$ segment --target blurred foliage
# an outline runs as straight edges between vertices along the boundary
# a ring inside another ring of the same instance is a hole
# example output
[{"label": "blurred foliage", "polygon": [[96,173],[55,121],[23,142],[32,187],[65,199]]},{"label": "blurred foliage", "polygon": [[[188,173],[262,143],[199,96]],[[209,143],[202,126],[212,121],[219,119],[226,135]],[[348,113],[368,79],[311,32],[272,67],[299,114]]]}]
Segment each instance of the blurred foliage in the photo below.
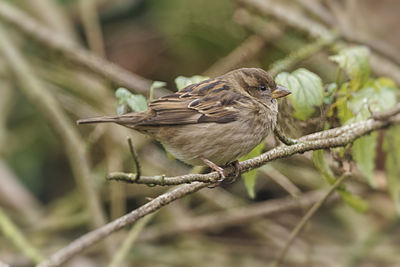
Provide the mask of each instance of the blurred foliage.
[{"label": "blurred foliage", "polygon": [[[343,201],[320,210],[311,224],[293,245],[288,256],[289,266],[369,266],[399,266],[399,223],[397,218],[400,211],[400,126],[369,134],[346,147],[303,154],[269,163],[275,170],[302,192],[323,189],[341,176],[343,165],[353,166],[354,178],[337,190]],[[108,59],[150,79],[169,81],[152,83],[152,92],[164,87],[174,89],[174,77],[178,89],[207,78],[202,75],[209,67],[242,45],[254,32],[240,24],[236,12],[243,7],[230,0],[206,0],[198,1],[176,0],[124,0],[108,1],[97,1]],[[291,210],[246,220],[223,224],[221,219],[204,230],[191,229],[181,234],[168,235],[169,230],[184,226],[188,222],[202,223],[205,216],[221,214],[225,220],[235,208],[253,209],[257,202],[287,196],[287,192],[262,172],[255,170],[242,174],[245,186],[239,182],[224,185],[213,190],[203,190],[160,210],[128,256],[128,265],[149,266],[264,266],[272,260],[303,213]],[[65,151],[46,120],[20,92],[16,85],[9,109],[0,113],[6,120],[6,142],[2,144],[3,160],[21,183],[25,194],[31,194],[39,208],[19,195],[13,195],[23,208],[18,210],[0,197],[0,206],[39,251],[55,251],[90,229],[88,214],[81,194],[77,192]],[[277,75],[276,81],[292,90],[292,95],[280,103],[280,123],[289,137],[296,137],[313,132],[369,119],[373,113],[390,109],[399,101],[399,90],[392,77],[382,77],[371,72],[370,57],[372,50],[363,45],[344,48],[333,56],[331,47],[326,46]],[[124,214],[163,192],[166,188],[103,183],[108,171],[130,171],[132,164],[125,137],[132,134],[144,175],[179,175],[191,172],[188,166],[167,157],[161,146],[131,131],[115,125],[108,127],[79,127],[91,158],[92,178],[97,182],[103,206],[109,214]],[[110,83],[64,59],[61,53],[56,53],[10,26],[8,38],[15,40],[39,77],[73,122],[79,118],[144,110],[151,100],[122,88],[117,89]],[[250,15],[264,27],[277,24],[283,32],[265,42],[264,47],[240,65],[266,68],[313,42],[308,36],[269,16],[262,16],[255,12]],[[70,22],[82,46],[87,45],[77,0],[58,0],[62,12]],[[17,262],[16,266],[30,266],[5,236],[0,236],[0,261]],[[98,247],[70,264],[79,266],[80,260],[96,265],[106,265],[109,261]],[[8,1],[43,22],[48,10],[35,10],[35,1]],[[272,136],[240,160],[256,156],[278,144]],[[6,67],[0,59],[0,76],[16,84],[15,77],[4,71]],[[385,16],[376,16],[382,21],[387,37],[394,38],[394,30],[383,23]],[[386,8],[398,11],[383,3],[378,9],[369,7],[374,13]],[[296,5],[313,19],[318,18],[302,5]],[[360,16],[373,20],[359,11],[348,18]],[[115,235],[119,245],[127,235]],[[165,238],[151,240],[157,233]],[[294,4],[301,1],[275,1]],[[36,215],[28,220],[30,211]],[[360,7],[369,1],[359,1]],[[1,188],[8,188],[8,184],[0,184]]]},{"label": "blurred foliage", "polygon": [[160,30],[164,37],[168,48],[174,55],[174,61],[169,61],[169,65],[179,73],[184,75],[198,72],[205,69],[217,59],[227,54],[244,40],[246,34],[242,27],[232,21],[232,16],[234,8],[234,3],[229,0],[223,0],[215,1],[211,0],[197,1],[175,0],[164,1],[150,0],[148,3],[155,26]]}]

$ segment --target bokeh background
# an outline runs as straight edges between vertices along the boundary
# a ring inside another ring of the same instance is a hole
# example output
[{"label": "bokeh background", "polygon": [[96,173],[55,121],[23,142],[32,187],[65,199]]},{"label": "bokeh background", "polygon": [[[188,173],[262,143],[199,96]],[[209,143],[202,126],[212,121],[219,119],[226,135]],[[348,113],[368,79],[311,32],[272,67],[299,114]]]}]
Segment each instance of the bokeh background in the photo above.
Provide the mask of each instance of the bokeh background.
[{"label": "bokeh background", "polygon": [[[12,266],[31,266],[34,261],[51,254],[85,233],[140,206],[168,188],[105,182],[105,176],[112,171],[135,171],[125,137],[132,137],[144,175],[179,175],[193,171],[192,167],[168,157],[161,145],[149,138],[116,125],[78,126],[74,123],[79,118],[116,113],[115,90],[121,86],[140,93],[146,92],[154,80],[167,82],[167,88],[156,90],[157,95],[176,90],[174,79],[178,76],[202,75],[212,77],[240,67],[259,67],[277,73],[303,67],[315,72],[328,84],[337,78],[337,65],[328,59],[337,43],[367,45],[371,50],[371,67],[373,76],[385,76],[400,84],[400,2],[393,0],[284,0],[239,0],[171,0],[167,1],[145,0],[29,0],[0,1],[0,81],[0,202],[3,233],[0,237],[0,262]],[[273,162],[258,171],[254,200],[249,197],[242,180],[216,188],[203,190],[166,206],[146,223],[121,266],[264,266],[273,261],[309,205],[319,199],[315,193],[330,187],[313,165],[310,152]],[[354,210],[336,196],[324,205],[289,249],[283,266],[400,266],[400,226],[395,207],[386,188],[385,155],[379,143],[375,173],[377,187],[372,189],[356,170],[348,186],[353,193],[362,196],[370,208],[363,213]],[[131,229],[126,228],[84,254],[75,257],[65,266],[108,266]],[[119,75],[108,75],[102,70],[103,62],[94,60],[95,68],[85,61],[90,52],[142,77],[130,82],[118,80]],[[295,121],[284,113],[280,119],[289,136],[297,137],[318,129],[318,116],[307,122]],[[37,251],[31,255],[14,243],[7,233],[5,221],[11,221]],[[279,144],[272,136],[266,140],[266,150]],[[301,209],[285,204],[290,199],[296,202],[305,201]],[[127,86],[140,80],[140,86]],[[281,205],[275,212],[267,211]]]}]

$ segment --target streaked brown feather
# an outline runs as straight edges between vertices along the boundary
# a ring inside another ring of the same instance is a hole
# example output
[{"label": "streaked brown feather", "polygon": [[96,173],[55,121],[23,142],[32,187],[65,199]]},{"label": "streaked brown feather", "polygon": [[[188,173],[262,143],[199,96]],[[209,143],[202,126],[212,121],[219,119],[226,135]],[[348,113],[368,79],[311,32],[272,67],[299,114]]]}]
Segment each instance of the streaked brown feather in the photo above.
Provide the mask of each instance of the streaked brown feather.
[{"label": "streaked brown feather", "polygon": [[192,85],[187,87],[181,91],[161,98],[151,103],[148,108],[152,111],[152,115],[136,124],[139,126],[174,125],[212,122],[225,123],[230,122],[235,120],[238,111],[233,104],[243,96],[237,92],[231,91],[228,81],[216,78],[207,80],[198,84]]}]

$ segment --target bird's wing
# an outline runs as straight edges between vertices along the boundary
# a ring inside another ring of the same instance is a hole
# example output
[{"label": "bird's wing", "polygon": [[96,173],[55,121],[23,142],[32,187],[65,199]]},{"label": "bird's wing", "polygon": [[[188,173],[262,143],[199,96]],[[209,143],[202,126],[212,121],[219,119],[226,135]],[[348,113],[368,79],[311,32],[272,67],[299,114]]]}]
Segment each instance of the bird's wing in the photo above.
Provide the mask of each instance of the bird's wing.
[{"label": "bird's wing", "polygon": [[227,81],[216,79],[210,79],[198,84],[191,85],[179,92],[158,99],[151,103],[149,107],[151,116],[136,124],[145,126],[166,125],[175,125],[199,123],[211,122],[224,123],[235,121],[239,112],[237,102],[245,97],[232,89]]}]

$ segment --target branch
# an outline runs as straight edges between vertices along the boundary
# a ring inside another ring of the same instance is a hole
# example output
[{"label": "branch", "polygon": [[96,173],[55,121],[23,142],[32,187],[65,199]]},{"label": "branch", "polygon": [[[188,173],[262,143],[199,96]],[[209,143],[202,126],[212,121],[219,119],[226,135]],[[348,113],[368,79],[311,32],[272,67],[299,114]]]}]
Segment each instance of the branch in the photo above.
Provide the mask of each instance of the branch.
[{"label": "branch", "polygon": [[[94,231],[90,232],[74,241],[64,248],[57,252],[38,266],[42,267],[60,265],[75,255],[79,253],[108,236],[115,231],[133,223],[140,218],[145,216],[176,200],[210,185],[212,183],[219,178],[219,174],[216,172],[205,174],[191,174],[174,177],[167,177],[156,179],[158,177],[146,177],[150,179],[152,184],[164,184],[171,181],[175,185],[178,178],[185,182],[190,182],[196,179],[203,182],[194,182],[188,185],[183,185],[171,191],[159,196],[146,204],[131,212]],[[365,121],[348,125],[325,131],[326,135],[322,132],[303,137],[303,142],[290,146],[281,146],[271,150],[259,156],[240,163],[240,172],[247,171],[258,167],[270,161],[277,159],[312,150],[324,149],[334,147],[343,146],[372,131],[386,127],[396,123],[400,122],[400,117],[398,114],[400,111],[400,104],[392,112],[393,116],[384,121],[372,119]],[[319,136],[326,136],[326,138],[310,141],[306,141],[308,138],[313,139]],[[144,181],[145,177],[140,178],[139,181]],[[120,173],[110,177],[118,177]],[[347,133],[342,130],[347,128]],[[132,177],[137,177],[131,173]],[[131,174],[124,174],[122,176],[129,175]]]},{"label": "branch", "polygon": [[209,185],[210,184],[196,182],[189,185],[183,185],[169,192],[162,194],[146,204],[119,218],[98,229],[84,235],[74,241],[64,248],[54,254],[46,260],[39,264],[38,267],[44,267],[57,266],[62,264],[75,255],[82,252],[82,251],[108,236],[112,233],[120,229],[135,222],[146,215],[156,211],[162,207],[178,199],[195,192]]},{"label": "branch", "polygon": [[[381,129],[400,122],[400,103],[394,109],[373,115],[379,119],[372,119],[339,127],[332,129],[319,132],[304,136],[299,139],[299,143],[289,146],[279,146],[264,153],[257,157],[241,162],[239,166],[241,173],[261,166],[273,160],[290,156],[295,154],[313,150],[324,149],[336,147],[345,146],[358,138],[375,130]],[[215,183],[220,177],[217,172],[213,172],[206,174],[188,174],[174,177],[156,176],[143,176],[136,180],[136,174],[132,173],[115,172],[109,174],[107,180],[117,180],[131,183],[166,186],[167,185],[175,185],[196,182],[211,183]],[[227,172],[228,176],[234,171],[232,167],[227,167],[225,171]]]},{"label": "branch", "polygon": [[[133,223],[142,217],[153,212],[170,203],[189,194],[193,193],[215,182],[219,177],[219,173],[215,172],[205,174],[191,174],[174,177],[162,177],[153,179],[158,177],[148,177],[153,185],[159,183],[160,185],[170,181],[180,179],[186,183],[197,179],[203,182],[194,182],[188,185],[183,185],[158,197],[128,214],[100,228],[82,236],[65,247],[40,264],[39,267],[53,266],[62,264],[70,258],[79,253],[118,230]],[[281,158],[308,151],[335,147],[344,146],[352,142],[356,139],[375,130],[383,128],[391,125],[400,122],[400,117],[398,114],[400,111],[400,104],[394,110],[393,115],[384,121],[372,119],[365,121],[328,130],[327,138],[309,141],[306,141],[308,137],[314,138],[319,135],[315,134],[301,138],[302,142],[291,146],[281,146],[271,150],[257,157],[241,162],[239,167],[241,172],[247,171],[261,166],[270,161]],[[143,182],[144,177],[138,180]],[[319,136],[324,136],[322,131]],[[344,133],[343,129],[349,129]],[[109,179],[115,177],[110,175]],[[131,174],[134,178],[137,175]],[[119,174],[115,175],[116,179]]]},{"label": "branch", "polygon": [[146,95],[151,85],[151,81],[146,79],[102,58],[91,52],[80,47],[70,40],[65,38],[65,36],[53,31],[39,23],[31,17],[5,1],[0,1],[0,19],[16,27],[27,35],[50,48],[59,52],[64,56],[75,63],[85,67],[102,76],[114,82],[119,85],[129,88]]}]

